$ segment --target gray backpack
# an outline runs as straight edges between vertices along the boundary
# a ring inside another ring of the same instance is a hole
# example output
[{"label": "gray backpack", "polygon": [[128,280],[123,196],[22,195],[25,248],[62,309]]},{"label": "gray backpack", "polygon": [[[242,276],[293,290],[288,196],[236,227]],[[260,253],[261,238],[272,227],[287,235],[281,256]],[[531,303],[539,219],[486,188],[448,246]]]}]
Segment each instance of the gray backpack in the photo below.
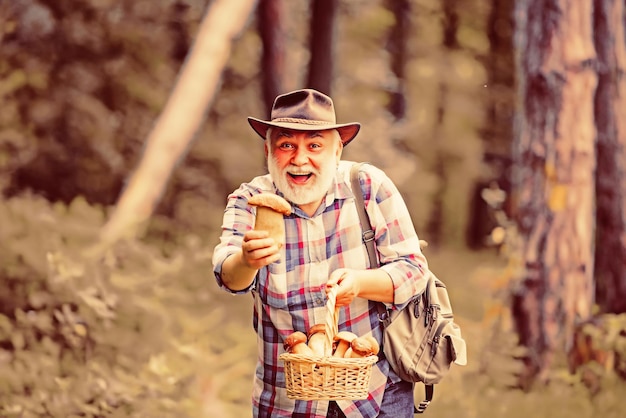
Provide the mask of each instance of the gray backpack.
[{"label": "gray backpack", "polygon": [[[425,291],[413,297],[404,309],[397,311],[388,310],[383,303],[379,304],[379,317],[384,326],[382,350],[395,373],[405,381],[423,383],[425,387],[425,399],[415,407],[415,413],[423,413],[432,400],[434,393],[434,384],[438,383],[449,371],[452,363],[463,365],[467,364],[466,345],[459,326],[455,323],[448,293],[444,283],[431,273]],[[362,227],[363,239],[367,249],[371,266],[378,266],[374,241],[374,234],[366,210],[358,176],[359,164],[355,164],[351,171],[351,182]]]}]

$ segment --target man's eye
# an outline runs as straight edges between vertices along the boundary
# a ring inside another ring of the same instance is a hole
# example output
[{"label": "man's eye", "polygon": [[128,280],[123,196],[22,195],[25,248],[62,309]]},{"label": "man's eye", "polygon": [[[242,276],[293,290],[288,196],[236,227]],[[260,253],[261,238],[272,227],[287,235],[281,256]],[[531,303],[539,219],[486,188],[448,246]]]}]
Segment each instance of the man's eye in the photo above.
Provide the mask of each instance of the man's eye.
[{"label": "man's eye", "polygon": [[289,149],[293,148],[293,145],[289,143],[284,143],[279,145],[279,148],[284,149]]}]

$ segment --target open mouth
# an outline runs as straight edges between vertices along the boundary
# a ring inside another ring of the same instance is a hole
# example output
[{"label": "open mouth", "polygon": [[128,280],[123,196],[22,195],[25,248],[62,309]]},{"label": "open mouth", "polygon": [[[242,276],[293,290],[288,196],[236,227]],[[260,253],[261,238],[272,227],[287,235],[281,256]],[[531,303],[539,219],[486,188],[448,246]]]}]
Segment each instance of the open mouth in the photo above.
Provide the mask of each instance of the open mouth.
[{"label": "open mouth", "polygon": [[304,174],[300,174],[288,173],[288,175],[292,180],[294,183],[299,184],[303,184],[307,182],[312,176],[312,173]]}]

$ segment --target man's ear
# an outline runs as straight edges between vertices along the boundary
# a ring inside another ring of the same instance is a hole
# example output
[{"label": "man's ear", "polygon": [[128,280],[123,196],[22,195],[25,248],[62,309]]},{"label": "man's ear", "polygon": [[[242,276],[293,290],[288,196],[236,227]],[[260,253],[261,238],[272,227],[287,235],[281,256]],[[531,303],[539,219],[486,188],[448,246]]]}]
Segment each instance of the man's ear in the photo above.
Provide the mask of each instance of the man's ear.
[{"label": "man's ear", "polygon": [[339,164],[339,162],[340,162],[343,149],[343,143],[340,139],[339,141],[339,144],[336,151],[336,163]]},{"label": "man's ear", "polygon": [[265,140],[264,143],[264,152],[266,160],[268,158],[269,150],[268,140]]}]

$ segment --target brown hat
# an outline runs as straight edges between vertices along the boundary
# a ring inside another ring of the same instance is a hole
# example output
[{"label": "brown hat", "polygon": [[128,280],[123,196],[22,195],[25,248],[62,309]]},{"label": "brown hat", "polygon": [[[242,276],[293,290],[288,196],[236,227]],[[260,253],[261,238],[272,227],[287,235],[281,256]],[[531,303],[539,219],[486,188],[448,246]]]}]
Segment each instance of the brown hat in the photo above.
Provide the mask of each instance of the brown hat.
[{"label": "brown hat", "polygon": [[331,98],[314,89],[303,89],[280,95],[275,100],[271,112],[271,121],[265,121],[248,116],[248,122],[257,133],[265,140],[267,131],[270,126],[281,127],[297,130],[306,131],[337,129],[345,146],[352,141],[360,129],[360,123],[337,124],[333,102]]}]

